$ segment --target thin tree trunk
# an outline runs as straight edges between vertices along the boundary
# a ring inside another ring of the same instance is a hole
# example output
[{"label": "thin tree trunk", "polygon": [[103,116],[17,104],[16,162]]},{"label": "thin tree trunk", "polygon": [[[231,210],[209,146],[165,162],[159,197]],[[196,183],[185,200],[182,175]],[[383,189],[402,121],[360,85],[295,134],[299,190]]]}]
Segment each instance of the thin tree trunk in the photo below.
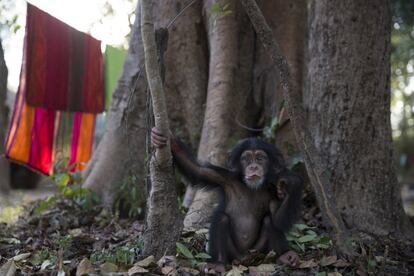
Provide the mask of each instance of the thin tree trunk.
[{"label": "thin tree trunk", "polygon": [[[177,194],[174,183],[175,181],[172,166],[172,157],[169,142],[165,147],[156,149],[155,153],[152,157],[150,163],[151,185],[148,202],[146,228],[144,235],[144,255],[153,255],[157,258],[161,257],[165,254],[172,254],[175,250],[175,243],[179,238],[181,231],[182,220],[179,220],[179,215],[177,203]],[[164,89],[161,77],[161,72],[158,60],[163,60],[163,54],[162,52],[157,55],[157,49],[152,12],[152,0],[141,0],[142,13],[141,24],[142,35],[145,57],[145,63],[147,79],[151,95],[155,121],[155,126],[162,133],[169,133],[169,128],[168,115],[166,106]],[[168,31],[165,29],[160,29],[160,34],[168,38]],[[158,45],[160,49],[165,45]]]},{"label": "thin tree trunk", "polygon": [[8,109],[6,105],[7,93],[7,80],[8,72],[4,58],[4,54],[0,39],[0,193],[7,193],[10,188],[10,169],[8,160],[3,155],[5,150],[4,146],[5,136],[7,130],[8,118]]},{"label": "thin tree trunk", "polygon": [[[247,130],[237,124],[237,120],[245,125],[250,126],[257,121],[258,113],[258,108],[252,99],[252,71],[254,59],[254,33],[238,1],[229,1],[231,14],[225,16],[211,13],[211,5],[217,2],[208,0],[204,2],[205,23],[209,39],[210,58],[208,87],[205,117],[197,159],[206,160],[214,164],[226,166],[227,152],[231,146],[242,137],[247,135]],[[208,223],[213,210],[217,203],[217,196],[214,191],[198,190],[194,200],[191,205],[184,222],[185,227],[196,228],[203,227]]]},{"label": "thin tree trunk", "polygon": [[345,252],[349,252],[345,242],[348,234],[342,221],[339,217],[339,213],[333,199],[332,187],[326,174],[323,160],[317,151],[313,143],[310,133],[305,124],[305,115],[300,96],[299,89],[292,84],[290,77],[289,68],[285,58],[281,55],[279,47],[257,4],[254,0],[241,0],[244,6],[246,11],[249,16],[258,36],[265,47],[269,50],[271,59],[278,66],[279,70],[288,112],[290,117],[295,134],[299,141],[299,146],[304,156],[308,173],[313,187],[323,214],[327,223],[333,228],[336,234],[336,240],[341,249]]},{"label": "thin tree trunk", "polygon": [[348,227],[377,235],[386,235],[401,228],[404,222],[401,205],[397,195],[400,188],[394,170],[390,118],[390,39],[391,23],[390,4],[389,0],[341,1],[335,2],[324,0],[319,0],[312,3],[313,14],[310,29],[310,38],[309,51],[310,61],[308,78],[309,86],[309,94],[306,101],[310,116],[309,121],[317,149],[325,158],[329,174],[328,179],[333,187],[334,197],[342,217]]}]

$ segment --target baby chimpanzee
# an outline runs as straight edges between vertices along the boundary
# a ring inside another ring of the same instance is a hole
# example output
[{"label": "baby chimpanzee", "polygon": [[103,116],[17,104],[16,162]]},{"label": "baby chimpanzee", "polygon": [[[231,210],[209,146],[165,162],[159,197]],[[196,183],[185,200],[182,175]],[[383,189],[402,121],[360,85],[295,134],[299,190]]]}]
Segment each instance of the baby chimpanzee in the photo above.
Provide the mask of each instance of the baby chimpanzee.
[{"label": "baby chimpanzee", "polygon": [[[298,265],[299,257],[295,252],[289,250],[285,234],[290,228],[299,214],[303,182],[300,177],[287,169],[282,155],[276,147],[257,138],[249,138],[240,142],[231,152],[228,169],[207,164],[202,165],[189,153],[181,142],[176,139],[171,139],[171,145],[174,161],[181,171],[194,182],[199,181],[209,186],[216,186],[220,188],[222,199],[215,212],[210,229],[209,253],[211,254],[213,262],[210,266],[218,271],[223,269],[223,265],[235,260],[240,260],[250,250],[256,250],[265,254],[272,250],[280,255],[279,259],[281,263],[293,266]],[[159,148],[165,146],[168,138],[162,135],[157,129],[153,127],[151,136],[152,144]]]}]

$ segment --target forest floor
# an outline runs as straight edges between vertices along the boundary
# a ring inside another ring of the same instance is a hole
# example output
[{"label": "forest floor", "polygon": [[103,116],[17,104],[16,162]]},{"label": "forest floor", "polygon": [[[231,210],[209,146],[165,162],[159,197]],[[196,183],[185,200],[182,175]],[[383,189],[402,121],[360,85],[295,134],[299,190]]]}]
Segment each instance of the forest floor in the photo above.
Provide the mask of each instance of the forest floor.
[{"label": "forest floor", "polygon": [[[209,257],[205,252],[208,229],[184,232],[181,240],[177,243],[176,254],[172,256],[165,256],[158,261],[152,257],[143,258],[140,254],[142,247],[141,236],[144,225],[142,221],[131,219],[121,219],[99,205],[91,205],[80,197],[71,197],[60,195],[47,200],[38,200],[25,205],[17,221],[11,224],[0,223],[0,275],[159,275],[202,275],[201,269]],[[414,251],[413,247],[391,239],[364,237],[363,241],[351,242],[359,255],[351,259],[337,255],[336,249],[321,223],[320,214],[313,201],[309,196],[305,198],[305,206],[302,216],[301,224],[297,224],[288,236],[292,248],[299,253],[301,260],[299,267],[294,269],[277,264],[275,255],[271,253],[265,256],[253,252],[241,262],[228,266],[226,275],[296,275],[336,276],[345,275],[414,275]]]}]

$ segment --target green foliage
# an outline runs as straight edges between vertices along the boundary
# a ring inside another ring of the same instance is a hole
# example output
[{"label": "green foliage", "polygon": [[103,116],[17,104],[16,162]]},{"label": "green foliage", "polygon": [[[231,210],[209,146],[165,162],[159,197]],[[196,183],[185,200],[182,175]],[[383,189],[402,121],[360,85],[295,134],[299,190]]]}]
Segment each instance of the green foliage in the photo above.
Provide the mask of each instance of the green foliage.
[{"label": "green foliage", "polygon": [[7,207],[2,209],[0,213],[0,223],[6,223],[10,224],[16,222],[18,218],[18,217],[23,211],[23,207],[19,206],[15,206],[17,207]]},{"label": "green foliage", "polygon": [[314,250],[324,250],[328,249],[332,246],[332,242],[330,238],[326,236],[319,235],[314,231],[315,227],[311,227],[307,225],[303,224],[295,224],[292,229],[287,235],[287,239],[291,247],[297,251],[303,253],[309,249]]},{"label": "green foliage", "polygon": [[414,110],[414,92],[412,88],[412,82],[414,82],[414,49],[412,45],[414,45],[414,1],[410,0],[392,0],[393,16],[393,24],[391,40],[392,53],[391,56],[391,81],[392,99],[391,106],[392,114],[391,119],[393,130],[395,150],[399,162],[398,173],[402,181],[411,180],[414,174],[410,165],[407,157],[414,154],[414,138],[414,119],[412,110]]},{"label": "green foliage", "polygon": [[135,175],[131,175],[126,178],[118,187],[117,193],[115,200],[115,211],[122,213],[126,213],[127,217],[132,218],[136,218],[143,214],[143,210],[142,206],[144,201],[144,194],[142,190],[138,184],[138,179]]},{"label": "green foliage", "polygon": [[1,31],[6,31],[10,33],[16,33],[21,27],[21,26],[18,22],[18,16],[17,14],[15,1],[7,0],[0,0],[0,27]]},{"label": "green foliage", "polygon": [[194,253],[189,250],[185,245],[179,242],[176,243],[176,248],[177,254],[189,260],[191,264],[193,267],[197,267],[201,264],[206,262],[209,259],[211,259],[211,256],[204,252]]},{"label": "green foliage", "polygon": [[217,1],[217,2],[211,5],[210,10],[213,15],[217,17],[224,17],[229,15],[233,12],[232,11],[230,8],[230,3],[222,3],[219,1]]},{"label": "green foliage", "polygon": [[72,173],[72,169],[77,165],[73,164],[70,166],[65,166],[62,164],[67,164],[67,159],[63,159],[58,161],[55,167],[56,173],[50,177],[57,187],[58,192],[56,195],[48,197],[47,199],[41,202],[38,207],[34,210],[35,214],[39,214],[52,205],[56,202],[59,197],[62,197],[70,200],[73,205],[82,209],[83,210],[89,210],[95,205],[99,204],[100,200],[98,196],[94,193],[87,189],[82,188],[81,184],[83,180],[82,179],[81,172],[77,171]]},{"label": "green foliage", "polygon": [[376,272],[377,263],[374,258],[369,258],[367,261],[367,269],[368,273],[372,275],[372,274]]},{"label": "green foliage", "polygon": [[271,121],[269,126],[265,126],[263,129],[262,134],[265,140],[269,141],[267,142],[272,142],[275,138],[276,134],[280,127],[280,124],[279,119],[283,110],[285,105],[285,101],[283,100],[280,104],[278,108],[279,112],[276,116],[273,117]]},{"label": "green foliage", "polygon": [[51,266],[55,266],[57,263],[57,252],[46,247],[42,247],[42,249],[38,251],[34,252],[30,258],[30,262],[34,265],[38,266],[42,265],[42,267]]},{"label": "green foliage", "polygon": [[55,241],[55,242],[59,250],[66,251],[69,246],[72,242],[73,241],[73,237],[70,235],[64,235],[66,236],[58,237]]},{"label": "green foliage", "polygon": [[134,264],[138,257],[139,250],[143,246],[138,244],[137,245],[127,246],[123,246],[112,249],[112,250],[108,249],[104,249],[98,252],[94,252],[90,257],[90,259],[93,264],[97,264],[106,262],[115,263],[113,264],[128,266]]},{"label": "green foliage", "polygon": [[300,168],[300,167],[304,165],[304,158],[300,155],[298,155],[293,157],[290,165],[290,169],[294,171],[298,171]]}]

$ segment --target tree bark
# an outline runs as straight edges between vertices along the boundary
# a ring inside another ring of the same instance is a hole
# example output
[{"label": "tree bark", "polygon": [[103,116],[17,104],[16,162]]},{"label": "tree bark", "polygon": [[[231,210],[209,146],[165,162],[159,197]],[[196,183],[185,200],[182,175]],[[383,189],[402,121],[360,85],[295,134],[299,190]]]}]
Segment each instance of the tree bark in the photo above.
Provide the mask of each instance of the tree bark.
[{"label": "tree bark", "polygon": [[[140,17],[141,12],[138,6],[132,32],[129,51],[124,65],[123,72],[120,78],[112,100],[105,133],[87,168],[84,186],[96,192],[103,198],[106,205],[111,206],[113,202],[117,187],[128,177],[132,174],[139,176],[138,185],[144,190],[145,166],[147,131],[152,127],[148,125],[146,113],[148,109],[145,76],[142,66],[144,58],[141,36]],[[165,83],[168,113],[170,114],[170,124],[172,129],[196,148],[204,114],[204,107],[207,83],[207,41],[205,33],[202,28],[201,4],[197,3],[187,9],[176,21],[171,27],[167,51],[165,55],[165,64],[166,68]],[[156,28],[165,27],[170,21],[182,8],[187,1],[183,0],[175,0],[166,2],[156,2],[153,7],[156,11],[154,18]]]},{"label": "tree bark", "polygon": [[[136,8],[136,17],[133,28],[129,51],[124,64],[123,71],[113,96],[109,112],[105,133],[94,154],[85,175],[86,179],[83,186],[92,190],[102,197],[104,203],[108,206],[112,206],[117,187],[130,176],[134,174],[141,176],[139,181],[143,182],[145,149],[146,120],[147,100],[145,74],[139,66],[144,63],[144,55],[141,41],[140,16],[140,9]],[[130,104],[128,104],[131,96]]]},{"label": "tree bark", "polygon": [[[297,83],[298,93],[302,95],[304,90],[304,76],[306,69],[306,62],[305,58],[307,37],[308,16],[307,9],[307,0],[296,0],[286,1],[282,0],[268,1],[263,0],[257,2],[275,38],[279,43],[281,52],[286,59],[291,71],[292,82]],[[278,69],[270,58],[268,53],[259,40],[259,38],[256,38],[256,53],[254,69],[254,83],[253,88],[256,101],[263,109],[262,121],[264,122],[265,126],[269,125],[273,118],[277,117],[280,126],[275,133],[275,143],[282,152],[288,164],[296,157],[300,154],[292,127],[284,105],[283,107],[284,96]]]},{"label": "tree bark", "polygon": [[[227,152],[231,145],[248,134],[247,130],[237,124],[237,120],[247,126],[252,126],[257,120],[259,113],[259,108],[252,99],[252,81],[255,45],[254,44],[254,34],[247,18],[244,13],[239,1],[229,1],[231,14],[227,15],[211,14],[211,5],[217,2],[212,0],[204,1],[203,11],[205,16],[204,20],[209,40],[210,60],[207,98],[205,116],[198,154],[198,160],[206,160],[217,165],[226,166]],[[217,195],[215,191],[207,191],[202,189],[197,192],[184,221],[184,227],[195,228],[203,227],[208,223],[213,210],[217,203]]]},{"label": "tree bark", "polygon": [[346,225],[350,228],[378,235],[385,235],[402,229],[404,218],[400,202],[397,195],[400,188],[394,171],[390,117],[390,39],[391,23],[390,4],[389,0],[343,1],[334,2],[325,0],[312,1],[312,13],[310,27],[309,55],[310,59],[308,77],[309,93],[306,98],[306,105],[309,110],[309,122],[317,149],[325,159],[329,173],[328,178],[333,188],[334,197]]},{"label": "tree bark", "polygon": [[7,92],[7,80],[8,72],[6,64],[4,58],[4,53],[0,39],[0,193],[8,193],[10,186],[10,169],[8,160],[4,156],[4,152],[5,148],[4,145],[5,137],[7,129],[8,121],[8,107],[6,106]]},{"label": "tree bark", "polygon": [[273,36],[271,29],[267,24],[257,4],[254,0],[242,0],[243,5],[254,27],[257,34],[264,46],[269,50],[271,59],[278,66],[288,112],[295,134],[299,141],[299,146],[304,156],[307,170],[319,204],[326,222],[334,229],[336,236],[336,240],[341,250],[345,253],[351,253],[345,243],[348,234],[342,221],[339,217],[337,208],[333,199],[333,195],[332,188],[326,175],[324,163],[322,158],[317,151],[314,145],[309,131],[304,123],[305,116],[299,91],[291,79],[288,65],[285,58],[281,54],[279,46]]},{"label": "tree bark", "polygon": [[[177,193],[175,187],[174,175],[172,167],[172,158],[170,146],[168,142],[165,147],[156,149],[155,153],[152,157],[150,163],[151,187],[149,195],[147,213],[146,227],[144,235],[144,255],[153,255],[157,258],[161,257],[165,254],[172,254],[175,250],[175,242],[180,238],[182,221],[179,217],[177,202]],[[155,127],[162,133],[169,133],[169,128],[168,115],[166,106],[164,88],[161,77],[161,72],[158,60],[163,60],[163,52],[159,50],[166,45],[159,45],[157,50],[152,12],[152,0],[141,0],[141,7],[142,14],[141,23],[142,36],[145,56],[145,65],[148,84],[151,93],[152,103],[155,121]],[[160,35],[166,44],[168,39],[168,31],[165,29],[160,29]]]}]

